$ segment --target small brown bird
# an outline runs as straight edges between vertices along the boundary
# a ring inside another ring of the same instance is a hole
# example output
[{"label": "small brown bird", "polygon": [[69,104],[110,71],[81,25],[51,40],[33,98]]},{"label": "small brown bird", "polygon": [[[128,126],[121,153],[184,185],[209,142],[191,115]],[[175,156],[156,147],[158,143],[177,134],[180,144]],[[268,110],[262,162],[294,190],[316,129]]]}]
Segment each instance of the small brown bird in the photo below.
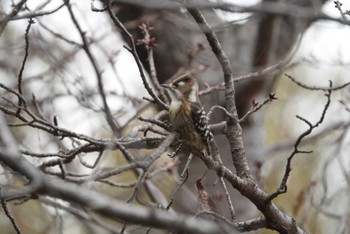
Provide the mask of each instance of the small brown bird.
[{"label": "small brown bird", "polygon": [[193,78],[189,72],[175,79],[170,85],[163,85],[169,95],[171,101],[169,109],[169,113],[170,121],[173,125],[176,131],[179,133],[185,144],[193,147],[206,155],[210,155],[209,146],[209,142],[213,140],[213,136],[208,126],[208,118],[199,100],[198,93],[198,84],[195,78]]}]

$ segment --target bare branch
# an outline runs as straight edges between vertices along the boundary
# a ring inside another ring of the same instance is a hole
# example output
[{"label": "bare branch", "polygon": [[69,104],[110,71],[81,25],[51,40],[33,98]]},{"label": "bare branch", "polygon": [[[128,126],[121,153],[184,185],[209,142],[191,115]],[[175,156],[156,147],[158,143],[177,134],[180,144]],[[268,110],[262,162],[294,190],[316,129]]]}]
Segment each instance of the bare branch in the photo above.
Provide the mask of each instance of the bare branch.
[{"label": "bare branch", "polygon": [[62,4],[57,7],[51,10],[47,11],[36,11],[19,15],[15,16],[10,19],[12,21],[17,20],[28,19],[40,17],[48,15],[50,15],[56,12],[62,8],[63,8],[64,4]]},{"label": "bare branch", "polygon": [[[35,194],[47,195],[82,205],[100,214],[134,223],[175,230],[182,232],[193,233],[218,233],[220,228],[216,225],[207,221],[189,219],[187,216],[185,216],[157,210],[152,210],[138,206],[128,205],[122,202],[115,200],[103,195],[73,184],[65,182],[60,179],[53,180],[52,178],[47,177],[39,171],[25,159],[19,155],[16,145],[11,133],[8,128],[1,112],[0,114],[0,125],[2,130],[0,134],[0,139],[4,142],[5,146],[0,153],[0,161],[13,170],[18,172],[27,178],[31,183],[28,188],[15,191],[9,191],[3,192],[1,198],[6,199],[22,196],[25,194],[30,195],[37,195]],[[174,134],[169,136],[150,158],[152,159],[150,163],[154,161],[163,150],[169,146],[175,136]]]},{"label": "bare branch", "polygon": [[15,230],[17,234],[22,234],[22,232],[15,219],[11,213],[10,212],[8,208],[6,200],[2,198],[2,189],[0,186],[0,197],[1,205],[6,216],[7,216]]},{"label": "bare branch", "polygon": [[286,73],[284,75],[287,77],[299,86],[305,89],[313,91],[337,91],[342,89],[350,85],[350,82],[347,82],[341,85],[334,87],[322,87],[306,85],[306,84],[297,80],[292,76]]},{"label": "bare branch", "polygon": [[[29,53],[28,54],[29,48],[29,33],[31,26],[31,25],[35,23],[33,19],[30,18],[28,21],[28,25],[25,32],[25,54],[23,59],[21,68],[18,75],[18,93],[21,95],[23,95],[22,90],[22,81],[23,73],[25,66]],[[23,104],[25,108],[25,101],[24,103],[20,97],[18,101],[18,106],[20,106],[20,108]],[[20,113],[20,109],[18,109],[17,112],[18,115]]]},{"label": "bare branch", "polygon": [[[108,0],[107,7],[107,8],[109,15],[116,26],[126,35],[129,40],[129,43],[131,47],[131,48],[127,50],[132,54],[137,65],[143,82],[144,86],[150,95],[158,105],[159,105],[164,109],[168,110],[168,106],[161,100],[159,98],[157,95],[149,85],[142,66],[141,62],[137,53],[135,44],[133,36],[132,36],[121,22],[116,16],[112,10],[112,7],[111,0]],[[124,48],[128,48],[126,47],[124,46]]]},{"label": "bare branch", "polygon": [[342,6],[343,4],[338,0],[336,0],[335,2],[334,0],[335,8],[337,8],[341,16],[343,23],[349,23],[346,16],[347,14],[347,12],[344,12]]},{"label": "bare branch", "polygon": [[2,34],[6,27],[9,21],[18,14],[21,9],[27,1],[28,0],[21,0],[20,2],[13,6],[13,9],[11,13],[7,15],[0,19],[0,35]]},{"label": "bare branch", "polygon": [[209,43],[221,66],[224,74],[225,90],[225,105],[226,109],[230,114],[233,118],[229,117],[227,120],[227,124],[226,135],[229,141],[230,146],[231,150],[231,154],[237,173],[241,177],[251,177],[248,165],[247,160],[244,156],[245,152],[242,139],[242,130],[239,124],[238,116],[235,101],[235,90],[233,80],[233,74],[229,60],[222,48],[220,43],[215,33],[211,29],[209,25],[202,14],[198,9],[191,9],[189,11],[198,24],[199,24]]},{"label": "bare branch", "polygon": [[272,101],[277,99],[277,98],[274,93],[270,93],[268,98],[263,101],[262,103],[258,103],[254,101],[253,104],[252,108],[243,116],[241,118],[239,121],[240,123],[244,121],[247,117],[256,112],[260,109],[265,105],[270,102],[272,102]]},{"label": "bare branch", "polygon": [[108,105],[106,98],[106,94],[104,90],[104,86],[103,85],[101,72],[95,58],[90,50],[89,44],[86,37],[86,33],[82,30],[75,16],[71,7],[70,2],[69,0],[64,0],[64,2],[69,12],[71,18],[73,22],[81,37],[82,43],[83,41],[83,45],[82,47],[90,61],[92,66],[94,69],[95,73],[98,83],[98,87],[102,100],[104,108],[104,112],[106,115],[106,119],[114,134],[117,136],[119,135],[119,131],[120,127],[114,118]]},{"label": "bare branch", "polygon": [[146,48],[148,52],[148,59],[150,71],[151,79],[154,86],[159,94],[160,98],[163,102],[166,101],[166,97],[164,91],[160,85],[158,81],[155,65],[154,61],[153,48],[157,45],[156,43],[156,39],[153,37],[151,37],[150,32],[153,28],[147,24],[144,23],[139,26],[144,36],[143,40],[139,40],[138,39],[137,44],[141,45],[143,44]]},{"label": "bare branch", "polygon": [[236,220],[236,213],[234,208],[233,205],[231,198],[226,185],[225,182],[221,176],[220,179],[219,177],[220,181],[220,182],[224,189],[225,194],[229,207],[230,214],[231,216],[231,220],[234,221]]},{"label": "bare branch", "polygon": [[284,175],[279,186],[277,190],[271,194],[269,196],[268,200],[270,201],[277,197],[279,195],[287,192],[287,183],[290,173],[292,169],[291,164],[292,164],[292,160],[296,154],[303,153],[309,153],[313,152],[311,151],[300,150],[299,147],[303,139],[307,136],[311,134],[313,130],[319,126],[323,121],[325,117],[325,115],[329,107],[331,100],[332,87],[332,83],[330,80],[330,88],[327,92],[325,96],[327,97],[327,101],[321,114],[321,116],[319,120],[314,124],[311,123],[307,120],[299,116],[296,117],[298,118],[307,124],[309,128],[300,135],[296,141],[294,145],[294,149],[290,156],[288,157]]}]

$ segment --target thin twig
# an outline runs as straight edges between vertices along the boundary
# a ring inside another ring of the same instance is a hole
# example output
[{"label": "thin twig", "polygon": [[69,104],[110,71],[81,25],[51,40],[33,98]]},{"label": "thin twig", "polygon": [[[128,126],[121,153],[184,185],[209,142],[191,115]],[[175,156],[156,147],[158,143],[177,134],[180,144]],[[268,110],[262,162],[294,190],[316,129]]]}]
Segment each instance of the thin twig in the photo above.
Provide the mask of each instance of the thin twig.
[{"label": "thin twig", "polygon": [[300,116],[296,116],[296,117],[304,122],[308,125],[308,129],[301,134],[297,139],[294,145],[294,149],[290,156],[288,157],[287,162],[285,169],[284,175],[279,186],[276,191],[269,195],[267,202],[269,202],[281,194],[286,193],[287,191],[287,183],[290,173],[292,169],[291,164],[292,164],[292,160],[294,156],[301,153],[306,154],[312,153],[312,151],[310,151],[300,150],[299,147],[303,139],[307,136],[311,134],[313,130],[319,126],[323,121],[330,104],[331,100],[332,87],[332,83],[330,80],[330,88],[325,95],[327,97],[327,101],[322,112],[320,119],[314,124],[310,123],[309,121],[304,118]]},{"label": "thin twig", "polygon": [[253,105],[249,111],[243,116],[241,117],[239,121],[240,123],[244,121],[244,120],[248,118],[247,117],[256,112],[260,109],[265,105],[270,102],[272,102],[272,101],[277,99],[277,96],[276,98],[275,93],[270,93],[268,98],[266,99],[261,103],[253,103]]},{"label": "thin twig", "polygon": [[112,10],[112,5],[110,0],[108,0],[107,7],[107,8],[109,15],[116,26],[126,35],[129,40],[129,45],[130,43],[131,48],[123,47],[125,48],[132,54],[137,65],[142,79],[143,83],[144,86],[150,95],[158,105],[159,105],[164,109],[168,110],[168,106],[161,100],[159,98],[150,86],[148,82],[143,69],[142,64],[137,53],[134,38],[117,17]]},{"label": "thin twig", "polygon": [[[1,204],[1,205],[6,216],[7,216],[15,230],[17,234],[22,234],[22,233],[19,226],[18,225],[15,219],[12,215],[8,208],[6,200],[1,198],[0,200]],[[0,196],[2,196],[2,188],[0,185]]]},{"label": "thin twig", "polygon": [[233,79],[235,83],[238,82],[253,78],[258,77],[260,77],[271,72],[276,70],[280,70],[284,67],[286,62],[283,60],[282,60],[273,65],[269,66],[265,68],[263,68],[255,72],[250,73],[243,75],[235,77]]},{"label": "thin twig", "polygon": [[168,128],[169,130],[169,124],[167,124],[163,122],[156,119],[148,119],[144,118],[141,116],[140,116],[137,118],[141,121],[147,122],[158,126],[162,128],[167,130]]},{"label": "thin twig", "polygon": [[12,21],[25,19],[36,18],[48,15],[50,15],[56,12],[61,9],[64,5],[65,4],[62,4],[57,7],[51,10],[47,11],[36,11],[19,15],[12,17],[11,20]]},{"label": "thin twig", "polygon": [[226,116],[230,118],[234,118],[234,116],[227,111],[224,107],[216,105],[215,105],[213,106],[212,106],[208,112],[208,114],[207,114],[209,119],[210,119],[212,114],[213,114],[216,109],[222,110],[225,114]]},{"label": "thin twig", "polygon": [[106,113],[106,119],[114,134],[117,136],[119,135],[120,126],[118,124],[115,120],[108,105],[105,91],[104,90],[104,86],[103,84],[101,72],[97,63],[91,51],[90,50],[89,44],[85,33],[80,26],[77,20],[70,4],[70,0],[64,0],[64,2],[69,12],[71,18],[74,24],[80,35],[81,39],[83,43],[82,47],[90,61],[95,73],[97,80],[98,83],[98,87],[103,104],[104,110],[105,115]]},{"label": "thin twig", "polygon": [[169,210],[172,205],[174,201],[175,196],[180,189],[182,188],[183,184],[187,181],[188,177],[188,173],[190,165],[191,162],[193,158],[193,154],[190,154],[184,167],[181,174],[180,175],[180,179],[179,183],[178,183],[176,188],[173,192],[169,202],[165,210]]},{"label": "thin twig", "polygon": [[1,18],[0,25],[0,37],[1,35],[5,29],[8,23],[11,19],[17,15],[22,8],[23,6],[27,1],[28,0],[21,0],[20,2],[13,6],[13,8],[10,14],[6,15],[6,16]]},{"label": "thin twig", "polygon": [[341,85],[334,87],[327,87],[311,86],[301,82],[297,80],[292,76],[286,73],[284,75],[287,77],[299,86],[305,89],[313,91],[337,91],[342,89],[350,85],[350,82],[347,82]]},{"label": "thin twig", "polygon": [[342,6],[343,5],[339,0],[335,0],[334,2],[335,6],[335,8],[337,8],[341,16],[343,22],[346,23],[347,21],[346,12],[343,11]]},{"label": "thin twig", "polygon": [[[36,23],[35,22],[31,17],[28,21],[28,23],[27,27],[25,31],[25,53],[20,70],[18,76],[18,93],[21,95],[23,95],[22,88],[22,82],[24,69],[26,64],[29,53],[29,32],[32,24]],[[18,102],[18,106],[24,106],[25,108],[25,102],[22,101],[22,99],[19,99]],[[20,113],[20,109],[18,109],[17,112],[18,115]]]},{"label": "thin twig", "polygon": [[150,71],[151,79],[154,86],[158,92],[159,94],[160,99],[164,102],[167,100],[163,89],[159,83],[158,81],[156,69],[154,60],[153,49],[157,44],[156,43],[156,39],[151,37],[150,32],[153,28],[147,24],[146,23],[142,23],[139,27],[141,29],[144,36],[144,39],[140,40],[138,40],[137,44],[141,44],[145,46],[148,53],[148,59]]},{"label": "thin twig", "polygon": [[227,201],[229,205],[229,209],[231,217],[231,220],[234,221],[236,220],[236,213],[234,208],[233,205],[231,198],[226,185],[225,182],[221,176],[220,178],[220,182],[223,187],[225,192],[225,196]]}]

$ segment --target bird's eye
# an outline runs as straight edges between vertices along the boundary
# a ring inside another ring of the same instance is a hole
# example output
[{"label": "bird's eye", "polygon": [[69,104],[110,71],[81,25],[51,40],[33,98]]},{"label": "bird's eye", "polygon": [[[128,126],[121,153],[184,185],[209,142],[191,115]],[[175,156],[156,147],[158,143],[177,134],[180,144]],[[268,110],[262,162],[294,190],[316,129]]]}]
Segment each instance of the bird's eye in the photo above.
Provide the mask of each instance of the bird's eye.
[{"label": "bird's eye", "polygon": [[186,77],[184,80],[184,82],[188,83],[192,83],[193,81],[194,80],[190,77]]}]

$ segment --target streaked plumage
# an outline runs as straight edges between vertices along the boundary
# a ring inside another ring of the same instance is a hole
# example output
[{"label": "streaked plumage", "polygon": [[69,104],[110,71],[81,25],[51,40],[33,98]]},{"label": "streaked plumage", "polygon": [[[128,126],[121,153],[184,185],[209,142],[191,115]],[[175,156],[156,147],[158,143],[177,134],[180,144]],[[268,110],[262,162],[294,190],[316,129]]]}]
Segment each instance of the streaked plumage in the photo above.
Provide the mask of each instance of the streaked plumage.
[{"label": "streaked plumage", "polygon": [[169,111],[170,122],[172,123],[175,129],[180,135],[186,144],[191,146],[202,152],[205,149],[209,155],[208,147],[209,143],[214,138],[208,127],[208,119],[203,107],[200,103],[198,95],[198,82],[189,74],[185,74],[176,79],[169,85],[163,85],[167,88],[171,101]]}]

